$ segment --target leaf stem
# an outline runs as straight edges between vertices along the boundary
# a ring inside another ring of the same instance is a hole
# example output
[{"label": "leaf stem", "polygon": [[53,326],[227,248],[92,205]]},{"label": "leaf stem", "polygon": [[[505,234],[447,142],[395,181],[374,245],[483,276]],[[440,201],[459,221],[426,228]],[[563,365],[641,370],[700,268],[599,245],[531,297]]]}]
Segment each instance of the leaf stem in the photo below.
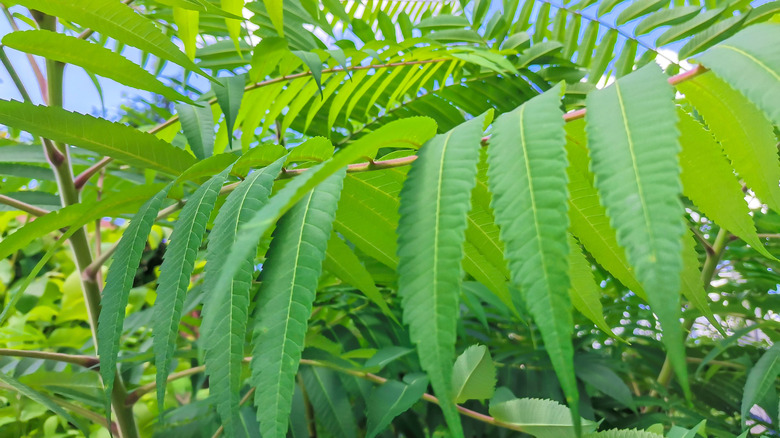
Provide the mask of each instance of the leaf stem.
[{"label": "leaf stem", "polygon": [[21,211],[25,212],[34,216],[42,216],[50,213],[49,211],[26,203],[5,195],[0,194],[0,203],[16,208]]},{"label": "leaf stem", "polygon": [[[41,93],[42,99],[46,102],[48,98],[47,83],[43,74],[33,55],[26,53],[26,56],[36,78]],[[16,32],[20,30],[13,16],[10,12],[5,4],[0,3],[0,7],[7,19],[13,31]]]}]

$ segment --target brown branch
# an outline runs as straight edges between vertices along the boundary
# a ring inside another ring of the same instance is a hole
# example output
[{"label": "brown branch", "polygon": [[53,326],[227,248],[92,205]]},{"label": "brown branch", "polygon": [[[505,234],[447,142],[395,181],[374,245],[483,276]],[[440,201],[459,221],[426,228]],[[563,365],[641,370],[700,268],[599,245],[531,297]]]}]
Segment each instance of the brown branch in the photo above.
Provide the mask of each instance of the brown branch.
[{"label": "brown branch", "polygon": [[83,188],[91,177],[98,173],[108,164],[114,160],[110,157],[105,157],[90,167],[74,178],[74,185],[78,191]]},{"label": "brown branch", "polygon": [[0,194],[0,203],[13,207],[21,211],[25,212],[34,216],[42,216],[50,213],[50,211],[34,206],[5,195]]},{"label": "brown branch", "polygon": [[68,363],[96,370],[100,360],[96,357],[83,355],[75,355],[51,352],[31,350],[0,349],[0,356],[17,357],[23,357],[39,359],[51,360]]}]

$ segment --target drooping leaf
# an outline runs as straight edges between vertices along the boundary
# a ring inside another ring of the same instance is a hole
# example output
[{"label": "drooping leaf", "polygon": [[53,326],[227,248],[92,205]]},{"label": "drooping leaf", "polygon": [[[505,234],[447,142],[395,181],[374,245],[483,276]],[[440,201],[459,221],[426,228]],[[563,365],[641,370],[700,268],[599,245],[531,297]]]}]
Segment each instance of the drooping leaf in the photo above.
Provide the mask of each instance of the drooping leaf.
[{"label": "drooping leaf", "polygon": [[216,96],[218,104],[224,113],[227,129],[227,136],[229,145],[232,149],[233,133],[234,125],[236,121],[244,92],[245,82],[245,75],[234,75],[236,76],[221,77],[216,80],[223,86],[214,86],[213,90]]},{"label": "drooping leaf", "polygon": [[501,227],[501,240],[506,244],[505,257],[509,264],[512,282],[521,288],[532,316],[539,327],[549,355],[574,416],[578,418],[578,393],[574,374],[572,336],[573,331],[572,306],[568,293],[570,282],[566,261],[569,254],[568,240],[567,193],[565,134],[560,103],[562,89],[559,85],[546,93],[532,99],[510,113],[506,113],[496,120],[488,151],[489,179],[497,224]]},{"label": "drooping leaf", "polygon": [[480,142],[487,116],[483,115],[462,124],[447,133],[436,136],[420,149],[417,160],[412,165],[400,195],[398,234],[398,254],[399,294],[402,299],[403,319],[410,329],[410,338],[417,346],[421,366],[428,374],[435,392],[441,401],[441,407],[451,433],[457,437],[463,434],[452,391],[452,368],[456,336],[456,324],[460,291],[460,269],[471,189],[475,186]]},{"label": "drooping leaf", "polygon": [[162,204],[173,184],[169,184],[145,203],[131,221],[119,242],[113,257],[113,261],[107,273],[97,330],[98,350],[101,365],[100,370],[107,398],[112,393],[116,371],[117,358],[120,347],[120,342],[130,290],[150,231]]},{"label": "drooping leaf", "polygon": [[[239,46],[241,29],[241,20],[226,18],[225,23],[230,37],[239,53],[240,55],[240,50]],[[244,0],[221,0],[221,5],[222,9],[229,13],[239,17],[243,17]]]},{"label": "drooping leaf", "polygon": [[311,52],[303,51],[293,51],[294,54],[300,58],[309,69],[317,85],[317,88],[322,96],[322,87],[321,83],[322,69],[322,62],[317,54]]},{"label": "drooping leaf", "polygon": [[[300,370],[303,380],[318,422],[334,437],[353,438],[357,436],[356,424],[349,398],[336,372],[325,368],[315,367],[305,367]],[[262,435],[271,438],[285,436],[281,435]],[[285,423],[289,420],[285,418]]]},{"label": "drooping leaf", "polygon": [[283,15],[284,9],[283,4],[283,0],[263,0],[263,4],[264,4],[272,23],[276,29],[280,37],[284,37]]},{"label": "drooping leaf", "polygon": [[764,112],[775,125],[780,125],[780,92],[778,85],[780,77],[780,23],[762,23],[745,29],[722,43],[715,46],[700,56],[699,60],[727,83],[742,93]]},{"label": "drooping leaf", "polygon": [[482,400],[491,399],[495,391],[496,381],[496,369],[489,351],[487,347],[483,345],[473,345],[469,347],[457,358],[453,368],[452,377],[452,385],[454,397],[456,403],[462,403],[473,399]]},{"label": "drooping leaf", "polygon": [[152,21],[134,12],[134,10],[121,2],[116,2],[112,0],[90,0],[70,1],[48,0],[14,0],[18,4],[57,17],[62,20],[71,21],[128,45],[132,46],[178,64],[205,77],[210,78],[182,52],[173,43],[170,38],[158,30]]},{"label": "drooping leaf", "polygon": [[157,294],[154,306],[154,324],[153,329],[155,360],[157,372],[156,381],[161,383],[157,386],[158,405],[163,407],[170,364],[177,344],[178,330],[185,296],[194,267],[195,259],[203,237],[209,217],[212,211],[221,187],[228,175],[232,166],[228,166],[225,170],[211,178],[189,197],[179,216],[170,238],[162,263],[158,280]]},{"label": "drooping leaf", "polygon": [[695,241],[692,232],[688,230],[683,237],[683,248],[682,252],[683,264],[683,269],[681,275],[681,292],[685,298],[698,309],[716,329],[725,337],[727,335],[716,318],[709,304],[709,299],[701,279],[701,272],[697,255],[695,248]]},{"label": "drooping leaf", "polygon": [[196,38],[198,34],[200,13],[196,10],[192,10],[174,6],[173,11],[174,20],[177,26],[177,33],[185,48],[185,52],[189,59],[194,60],[196,53]]},{"label": "drooping leaf", "polygon": [[257,389],[255,403],[262,436],[283,438],[287,431],[294,386],[316,290],[342,187],[345,170],[341,170],[330,177],[305,196],[281,218],[275,231],[260,278],[261,286],[258,292],[257,310],[254,319],[253,339],[252,382]]},{"label": "drooping leaf", "polygon": [[[547,437],[576,437],[570,409],[554,401],[529,398],[515,398],[507,388],[499,388],[490,404],[489,411],[490,415],[501,422],[508,423],[521,428],[523,432],[542,438]],[[591,421],[580,418],[583,431],[587,433],[594,431],[597,425]]]},{"label": "drooping leaf", "polygon": [[239,404],[239,391],[241,384],[241,365],[243,358],[249,308],[249,292],[253,274],[254,253],[234,263],[239,263],[237,273],[226,287],[216,287],[217,280],[226,263],[227,249],[234,243],[238,228],[266,204],[271,191],[273,182],[279,173],[284,159],[280,158],[270,165],[252,173],[230,193],[220,209],[209,237],[207,249],[204,287],[211,292],[203,308],[202,332],[205,337],[204,342],[206,371],[212,382],[210,387],[216,402],[218,412],[227,433],[231,436],[240,424],[238,408]]},{"label": "drooping leaf", "polygon": [[741,408],[742,423],[744,427],[746,421],[749,417],[749,412],[755,404],[760,402],[773,385],[775,385],[780,374],[780,344],[774,344],[770,349],[765,352],[750,371],[746,380]]},{"label": "drooping leaf", "polygon": [[21,102],[0,100],[0,123],[56,141],[78,146],[144,168],[152,169],[175,175],[179,174],[194,164],[195,160],[191,155],[152,135],[137,130],[128,126],[106,120],[72,112],[57,107],[41,106]]},{"label": "drooping leaf", "polygon": [[404,375],[404,383],[391,380],[373,390],[367,402],[367,413],[366,438],[373,438],[389,426],[393,419],[413,406],[422,396],[427,388],[428,380],[424,374],[416,373]]},{"label": "drooping leaf", "polygon": [[228,288],[238,269],[238,263],[256,252],[256,246],[260,239],[271,226],[298,201],[319,184],[339,170],[351,163],[369,156],[374,156],[378,150],[384,147],[396,147],[400,145],[421,144],[435,133],[435,124],[432,119],[421,117],[412,117],[389,123],[359,139],[327,161],[308,169],[288,183],[259,211],[243,226],[239,230],[237,238],[227,253],[227,257],[214,288]]},{"label": "drooping leaf", "polygon": [[[746,242],[763,255],[772,258],[759,239],[743,193],[741,185],[732,168],[712,134],[688,114],[680,111],[680,121],[678,125],[682,149],[680,154],[681,172],[681,179],[683,186],[683,193],[709,218]],[[717,197],[713,197],[711,193],[718,193]]]},{"label": "drooping leaf", "polygon": [[77,65],[95,74],[112,79],[127,86],[160,94],[170,100],[177,101],[191,102],[192,101],[172,88],[166,86],[145,70],[127,59],[120,54],[96,44],[71,36],[46,30],[33,30],[28,31],[8,33],[1,41],[6,46],[28,53],[69,64]]},{"label": "drooping leaf", "polygon": [[682,268],[681,239],[685,229],[682,219],[681,188],[677,155],[680,148],[677,136],[677,116],[672,98],[673,90],[658,67],[650,64],[617,81],[611,86],[587,95],[586,129],[596,185],[602,196],[602,201],[617,233],[618,243],[625,247],[629,262],[636,270],[636,276],[647,293],[647,297],[664,330],[663,339],[674,369],[683,388],[689,394],[680,317],[680,281]]},{"label": "drooping leaf", "polygon": [[3,372],[0,372],[0,382],[12,388],[20,394],[42,405],[51,411],[60,416],[78,428],[85,436],[89,436],[89,430],[82,422],[77,420],[61,407],[45,395],[37,391]]},{"label": "drooping leaf", "polygon": [[720,144],[738,174],[760,199],[776,212],[780,212],[780,189],[774,181],[780,180],[780,166],[778,162],[776,143],[772,125],[762,112],[745,97],[710,72],[676,85],[701,115]]},{"label": "drooping leaf", "polygon": [[596,51],[591,64],[591,68],[588,79],[589,82],[595,84],[599,82],[606,71],[609,64],[612,58],[612,54],[617,40],[617,30],[609,29],[597,46]]},{"label": "drooping leaf", "polygon": [[571,283],[569,293],[573,306],[582,314],[590,320],[599,328],[607,334],[613,337],[617,337],[604,319],[603,308],[600,300],[601,290],[597,285],[593,276],[591,265],[585,257],[579,245],[573,237],[569,236],[569,244],[570,252],[568,258],[569,275]]},{"label": "drooping leaf", "polygon": [[213,115],[210,105],[205,105],[201,107],[192,105],[178,104],[175,107],[185,136],[192,151],[198,159],[202,160],[213,155],[215,136]]},{"label": "drooping leaf", "polygon": [[575,360],[577,377],[584,382],[592,386],[607,396],[614,399],[624,406],[635,411],[635,403],[630,389],[620,376],[607,366],[591,355],[584,354],[578,356]]},{"label": "drooping leaf", "polygon": [[395,321],[395,316],[389,308],[378,288],[377,288],[371,275],[351,248],[334,233],[333,233],[327,245],[327,250],[326,257],[322,264],[325,269],[358,289],[369,299],[381,309],[383,313]]}]

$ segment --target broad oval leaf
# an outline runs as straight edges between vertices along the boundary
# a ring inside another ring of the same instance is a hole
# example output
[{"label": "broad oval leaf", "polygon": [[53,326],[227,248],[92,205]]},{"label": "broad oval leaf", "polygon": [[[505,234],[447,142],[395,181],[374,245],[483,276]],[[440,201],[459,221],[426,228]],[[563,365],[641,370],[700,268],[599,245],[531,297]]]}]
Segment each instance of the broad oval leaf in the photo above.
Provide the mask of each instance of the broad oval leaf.
[{"label": "broad oval leaf", "polygon": [[186,152],[152,135],[118,123],[112,123],[107,120],[68,111],[58,107],[40,106],[21,102],[0,100],[0,123],[56,141],[78,146],[144,168],[157,170],[174,175],[178,175],[195,163],[195,159]]},{"label": "broad oval leaf", "polygon": [[436,136],[420,149],[417,160],[412,164],[400,195],[398,234],[398,254],[399,294],[402,299],[403,319],[410,329],[410,338],[417,346],[421,366],[428,374],[434,390],[441,401],[441,406],[451,433],[458,437],[463,435],[459,416],[454,405],[451,384],[461,281],[460,267],[463,251],[470,193],[476,182],[480,143],[486,118],[484,114],[461,125],[446,133]]},{"label": "broad oval leaf", "polygon": [[274,234],[260,278],[261,284],[257,298],[257,308],[253,324],[252,384],[256,388],[255,403],[262,436],[282,438],[286,436],[296,376],[324,258],[346,170],[341,170],[324,181],[302,199],[280,219]]},{"label": "broad oval leaf", "polygon": [[96,44],[71,36],[46,30],[32,30],[28,31],[8,33],[2,40],[3,44],[15,49],[49,59],[79,66],[97,75],[112,79],[127,86],[159,94],[170,100],[177,101],[192,102],[188,98],[157,80],[153,75],[120,54]]},{"label": "broad oval leaf", "polygon": [[456,403],[462,403],[473,399],[482,400],[491,399],[495,391],[496,381],[496,369],[489,351],[487,347],[483,345],[473,345],[469,347],[457,358],[453,368],[452,377],[452,385],[454,397]]},{"label": "broad oval leaf", "polygon": [[567,205],[566,144],[560,100],[563,89],[559,85],[546,93],[532,99],[513,111],[496,119],[488,150],[488,174],[497,224],[501,227],[501,239],[505,244],[505,257],[508,262],[513,283],[521,288],[523,296],[536,323],[539,327],[549,356],[574,415],[578,416],[578,391],[574,374],[572,336],[573,330],[572,307],[569,295],[570,282],[566,260],[569,254]]},{"label": "broad oval leaf", "polygon": [[617,81],[611,86],[587,95],[586,129],[596,186],[602,195],[601,199],[617,233],[618,243],[625,247],[629,261],[636,270],[636,275],[647,294],[649,302],[660,321],[664,331],[663,339],[673,366],[683,388],[689,393],[680,317],[680,282],[682,267],[682,238],[685,228],[682,218],[683,209],[679,199],[682,189],[679,176],[677,116],[672,98],[673,90],[658,67],[651,64]]},{"label": "broad oval leaf", "polygon": [[[515,398],[507,388],[499,388],[494,399],[490,402],[489,413],[497,420],[520,428],[524,432],[541,438],[552,437],[576,437],[570,409],[554,401],[529,398]],[[596,430],[597,424],[588,420],[580,419],[581,427],[586,434]]]}]

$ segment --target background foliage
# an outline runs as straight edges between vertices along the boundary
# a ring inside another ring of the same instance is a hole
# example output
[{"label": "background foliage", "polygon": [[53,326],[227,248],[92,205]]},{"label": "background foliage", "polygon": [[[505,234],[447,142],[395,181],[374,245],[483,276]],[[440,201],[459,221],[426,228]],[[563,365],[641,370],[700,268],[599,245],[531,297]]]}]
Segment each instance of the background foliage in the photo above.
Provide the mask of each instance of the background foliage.
[{"label": "background foliage", "polygon": [[[556,436],[676,437],[778,434],[778,240],[780,201],[777,129],[780,124],[780,31],[778,2],[718,1],[449,1],[20,0],[0,4],[14,31],[3,36],[0,56],[24,102],[0,99],[0,295],[0,436],[285,436]],[[138,90],[115,120],[63,110],[63,70],[84,68],[101,94],[99,75]],[[44,101],[34,102],[4,51],[28,52]]]}]

